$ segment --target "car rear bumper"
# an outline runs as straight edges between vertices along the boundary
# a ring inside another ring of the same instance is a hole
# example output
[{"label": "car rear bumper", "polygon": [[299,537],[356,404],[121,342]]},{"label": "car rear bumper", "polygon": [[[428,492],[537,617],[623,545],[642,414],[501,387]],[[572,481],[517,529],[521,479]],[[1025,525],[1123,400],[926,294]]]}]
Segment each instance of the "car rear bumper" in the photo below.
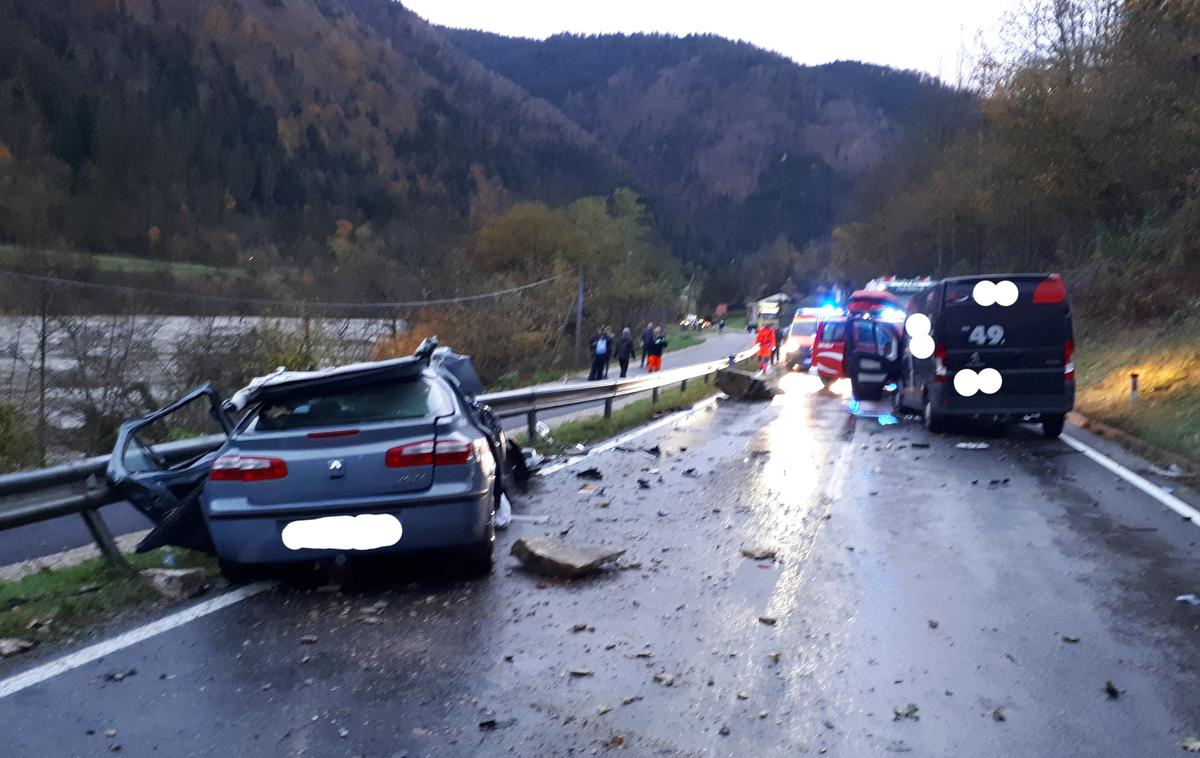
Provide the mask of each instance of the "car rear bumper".
[{"label": "car rear bumper", "polygon": [[1074,409],[1074,392],[1046,394],[1014,395],[977,395],[970,398],[961,397],[951,389],[941,389],[933,404],[939,413],[944,415],[1012,418],[1017,419],[1028,416],[1064,415]]},{"label": "car rear bumper", "polygon": [[[423,504],[383,507],[376,504],[335,513],[325,510],[315,513],[299,508],[285,514],[277,512],[257,517],[240,514],[233,516],[212,515],[206,518],[219,558],[226,561],[250,564],[277,564],[312,561],[332,558],[340,554],[396,555],[435,549],[444,549],[480,543],[487,538],[493,502],[490,492],[464,499]],[[395,545],[364,551],[352,551],[325,549],[291,549],[284,545],[282,538],[283,528],[290,522],[336,515],[357,515],[361,514],[389,514],[396,517],[402,528],[401,539]]]}]

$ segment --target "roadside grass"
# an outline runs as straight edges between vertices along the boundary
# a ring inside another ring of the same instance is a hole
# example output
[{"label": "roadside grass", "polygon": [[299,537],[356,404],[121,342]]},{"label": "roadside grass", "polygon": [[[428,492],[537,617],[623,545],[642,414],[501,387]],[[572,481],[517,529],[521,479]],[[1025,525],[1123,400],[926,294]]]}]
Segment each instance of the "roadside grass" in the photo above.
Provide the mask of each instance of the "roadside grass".
[{"label": "roadside grass", "polygon": [[[1091,418],[1117,428],[1189,461],[1200,464],[1200,342],[1195,335],[1200,323],[1194,322],[1134,327],[1101,327],[1088,330],[1076,340],[1077,410]],[[1139,375],[1139,401],[1134,405],[1130,399],[1130,376],[1133,372]]]},{"label": "roadside grass", "polygon": [[31,256],[38,256],[48,260],[79,267],[93,264],[99,271],[127,273],[152,273],[164,271],[182,275],[197,275],[218,274],[236,277],[248,276],[242,269],[179,261],[162,261],[125,255],[104,253],[85,253],[62,250],[31,248],[15,245],[0,245],[0,266],[7,267],[21,262]]},{"label": "roadside grass", "polygon": [[[161,600],[157,592],[136,574],[128,574],[110,567],[98,556],[76,565],[59,568],[46,568],[16,580],[0,582],[0,638],[19,638],[40,642],[85,637],[97,626],[120,615],[124,611]],[[175,560],[173,568],[206,568],[216,575],[216,562],[209,555],[178,549],[169,549]],[[164,567],[165,551],[161,549],[142,554],[126,554],[126,559],[135,570]]]},{"label": "roadside grass", "polygon": [[[660,391],[659,402],[653,403],[648,397],[614,409],[611,419],[605,419],[602,414],[564,422],[551,428],[552,443],[540,439],[535,446],[540,454],[560,454],[578,444],[587,445],[607,439],[642,425],[656,418],[688,408],[718,391],[713,384],[697,379],[689,382],[687,389],[681,391],[678,385]],[[528,444],[526,434],[516,436],[517,443],[523,446]]]},{"label": "roadside grass", "polygon": [[725,329],[728,330],[741,331],[745,331],[747,324],[747,317],[743,312],[743,314],[732,316],[726,319]]},{"label": "roadside grass", "polygon": [[688,348],[702,343],[706,340],[707,333],[676,328],[667,330],[668,344],[665,352],[669,353]]}]

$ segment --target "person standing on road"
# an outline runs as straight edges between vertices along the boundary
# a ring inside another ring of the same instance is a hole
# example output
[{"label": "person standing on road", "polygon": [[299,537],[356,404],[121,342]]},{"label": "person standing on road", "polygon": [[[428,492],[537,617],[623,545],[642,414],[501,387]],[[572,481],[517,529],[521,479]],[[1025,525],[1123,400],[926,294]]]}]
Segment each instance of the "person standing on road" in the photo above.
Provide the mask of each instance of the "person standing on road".
[{"label": "person standing on road", "polygon": [[630,327],[626,326],[623,330],[616,348],[616,354],[620,367],[620,378],[626,378],[630,361],[637,353],[636,347],[633,339]]},{"label": "person standing on road", "polygon": [[773,337],[773,346],[771,356],[771,363],[776,364],[778,363],[780,351],[783,340],[783,333],[779,326],[772,327]]},{"label": "person standing on road", "polygon": [[641,335],[642,344],[641,365],[644,368],[647,364],[647,360],[649,353],[649,347],[654,338],[655,325],[651,321]]},{"label": "person standing on road", "polygon": [[759,362],[759,369],[760,373],[765,373],[770,362],[772,353],[775,349],[775,331],[770,325],[764,324],[758,330],[755,340]]},{"label": "person standing on road", "polygon": [[723,330],[725,326],[725,322],[723,318],[718,320],[717,325],[718,330],[718,334],[723,334]]},{"label": "person standing on road", "polygon": [[611,342],[602,327],[590,341],[591,365],[588,380],[593,381],[602,379],[611,349]]},{"label": "person standing on road", "polygon": [[662,356],[668,344],[668,339],[663,332],[662,327],[655,327],[653,331],[651,340],[646,350],[648,354],[647,361],[647,369],[648,373],[654,373],[662,370]]}]

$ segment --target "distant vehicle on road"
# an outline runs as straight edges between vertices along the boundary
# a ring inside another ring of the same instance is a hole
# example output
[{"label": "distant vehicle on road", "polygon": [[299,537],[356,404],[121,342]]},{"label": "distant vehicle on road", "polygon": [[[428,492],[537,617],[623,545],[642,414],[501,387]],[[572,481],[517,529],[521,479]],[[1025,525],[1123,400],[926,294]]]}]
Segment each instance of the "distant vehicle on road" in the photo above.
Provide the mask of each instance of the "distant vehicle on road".
[{"label": "distant vehicle on road", "polygon": [[[783,349],[786,365],[791,369],[797,369],[808,372],[812,365],[814,340],[820,320],[820,309],[803,309],[795,314],[789,328]],[[818,313],[809,312],[814,310]]]},{"label": "distant vehicle on road", "polygon": [[897,301],[901,309],[906,309],[909,302],[914,296],[935,285],[936,281],[929,276],[909,278],[903,278],[888,276],[875,279],[868,283],[863,289],[867,290],[882,291],[891,294]]},{"label": "distant vehicle on road", "polygon": [[[237,578],[257,566],[323,561],[340,555],[407,553],[432,549],[458,551],[460,568],[471,574],[487,574],[493,562],[494,517],[508,474],[506,439],[494,414],[470,400],[481,388],[468,360],[441,350],[432,341],[410,357],[319,371],[279,372],[257,379],[224,404],[211,387],[201,387],[165,409],[122,425],[108,471],[109,480],[158,525],[139,546],[139,551],[170,544],[215,552],[225,573]],[[218,423],[226,440],[215,451],[170,467],[155,451],[157,441],[206,414]]]},{"label": "distant vehicle on road", "polygon": [[1004,274],[949,278],[912,298],[905,353],[901,362],[900,383],[893,400],[898,409],[920,409],[930,431],[944,431],[948,418],[967,416],[989,418],[1002,422],[1040,421],[1045,436],[1055,438],[1063,431],[1065,416],[1074,406],[1075,385],[1073,330],[1067,290],[1057,274]]}]

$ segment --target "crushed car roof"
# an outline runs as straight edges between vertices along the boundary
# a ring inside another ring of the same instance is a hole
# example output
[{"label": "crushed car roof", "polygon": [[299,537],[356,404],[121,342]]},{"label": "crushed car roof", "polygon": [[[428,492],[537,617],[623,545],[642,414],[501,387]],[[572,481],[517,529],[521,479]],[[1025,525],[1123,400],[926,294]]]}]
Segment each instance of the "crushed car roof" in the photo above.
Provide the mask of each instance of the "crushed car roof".
[{"label": "crushed car roof", "polygon": [[301,392],[334,388],[350,388],[390,381],[414,379],[422,374],[427,365],[426,359],[415,356],[381,361],[365,362],[312,371],[288,371],[281,367],[270,374],[254,378],[247,386],[237,391],[225,404],[228,409],[241,410],[251,405],[273,398]]}]

